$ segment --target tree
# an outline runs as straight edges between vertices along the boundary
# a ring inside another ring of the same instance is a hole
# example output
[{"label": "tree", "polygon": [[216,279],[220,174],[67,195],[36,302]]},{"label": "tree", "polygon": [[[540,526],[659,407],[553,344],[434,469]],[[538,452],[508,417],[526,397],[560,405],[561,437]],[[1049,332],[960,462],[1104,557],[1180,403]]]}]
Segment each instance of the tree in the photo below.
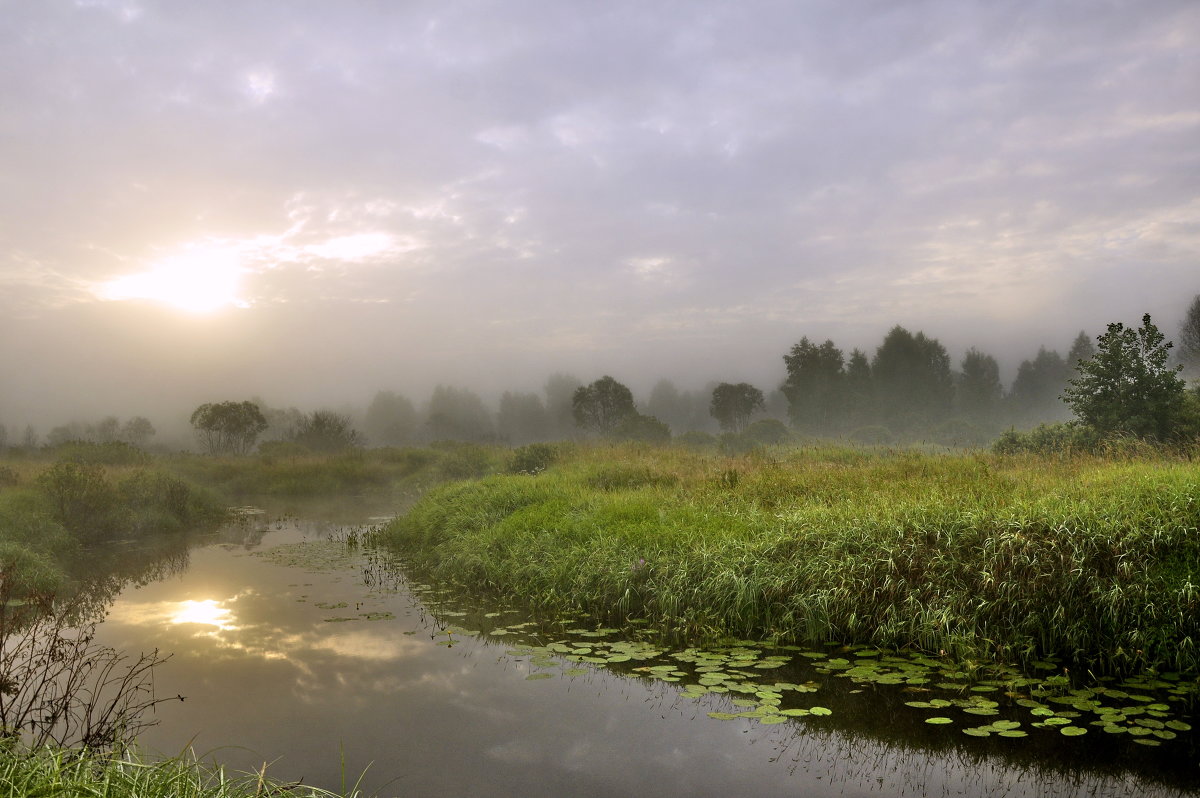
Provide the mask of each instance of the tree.
[{"label": "tree", "polygon": [[362,444],[361,436],[353,427],[350,417],[326,410],[318,410],[302,418],[288,436],[289,440],[314,452],[330,453],[356,447]]},{"label": "tree", "polygon": [[998,362],[993,357],[971,348],[966,353],[961,364],[962,371],[958,383],[956,392],[958,409],[963,415],[976,421],[982,420],[993,416],[999,404],[1003,391],[999,376]]},{"label": "tree", "polygon": [[948,354],[941,343],[919,331],[915,336],[899,325],[890,330],[877,350],[871,365],[871,373],[882,420],[895,430],[940,420],[949,414],[953,395],[953,382]]},{"label": "tree", "polygon": [[438,385],[434,390],[428,406],[426,424],[432,441],[453,440],[472,442],[481,442],[493,440],[495,436],[492,418],[480,397],[470,390]]},{"label": "tree", "polygon": [[548,378],[543,389],[545,396],[545,407],[552,430],[551,438],[568,438],[575,434],[576,427],[573,412],[573,395],[583,382],[571,375],[556,373]]},{"label": "tree", "polygon": [[267,421],[257,404],[249,401],[238,402],[226,401],[218,403],[204,403],[193,412],[190,421],[203,447],[211,454],[245,454],[251,451],[258,437],[267,427]]},{"label": "tree", "polygon": [[1055,350],[1047,350],[1044,346],[1039,348],[1037,355],[1033,360],[1025,360],[1020,365],[1010,393],[1009,399],[1014,415],[1019,422],[1031,424],[1036,421],[1062,420],[1064,408],[1058,400],[1072,375],[1072,367]]},{"label": "tree", "polygon": [[788,415],[793,424],[823,430],[831,429],[845,414],[845,379],[843,354],[830,339],[818,346],[804,337],[783,357],[788,375],[780,389],[788,399]]},{"label": "tree", "polygon": [[623,440],[654,444],[668,444],[671,439],[671,431],[669,426],[655,417],[634,412],[621,420],[612,431],[612,437]]},{"label": "tree", "polygon": [[510,444],[517,445],[548,440],[552,437],[547,410],[538,394],[505,392],[501,397],[497,419],[497,429],[499,436]]},{"label": "tree", "polygon": [[156,430],[147,418],[140,416],[136,416],[129,419],[122,425],[119,439],[132,445],[143,448],[148,444],[150,439],[156,434]]},{"label": "tree", "polygon": [[1200,371],[1200,295],[1195,295],[1180,327],[1179,336],[1179,357],[1186,370],[1192,373]]},{"label": "tree", "polygon": [[1090,337],[1085,332],[1081,330],[1073,341],[1067,357],[1067,364],[1073,373],[1077,369],[1080,362],[1087,360],[1093,357],[1095,353],[1095,348]]},{"label": "tree", "polygon": [[371,444],[381,446],[399,446],[414,443],[418,424],[417,413],[411,401],[405,397],[390,391],[378,391],[367,408],[364,425],[366,434]]},{"label": "tree", "polygon": [[873,422],[875,414],[875,397],[869,362],[864,352],[855,347],[846,363],[845,372],[845,414],[851,424],[859,425]]},{"label": "tree", "polygon": [[723,431],[738,433],[744,431],[755,410],[765,409],[765,399],[762,391],[750,384],[744,382],[737,384],[721,383],[713,391],[710,406],[710,413],[719,423]]},{"label": "tree", "polygon": [[594,430],[602,435],[609,435],[625,419],[637,413],[630,390],[610,376],[606,375],[590,384],[577,388],[572,397],[572,410],[576,425],[582,428]]},{"label": "tree", "polygon": [[1172,346],[1152,322],[1150,314],[1144,314],[1140,329],[1127,328],[1119,322],[1109,324],[1106,333],[1098,338],[1096,355],[1078,365],[1078,374],[1061,396],[1082,422],[1104,434],[1127,433],[1146,438],[1165,439],[1172,433],[1172,424],[1184,406],[1185,385],[1178,375],[1181,366],[1169,367],[1167,362]]}]

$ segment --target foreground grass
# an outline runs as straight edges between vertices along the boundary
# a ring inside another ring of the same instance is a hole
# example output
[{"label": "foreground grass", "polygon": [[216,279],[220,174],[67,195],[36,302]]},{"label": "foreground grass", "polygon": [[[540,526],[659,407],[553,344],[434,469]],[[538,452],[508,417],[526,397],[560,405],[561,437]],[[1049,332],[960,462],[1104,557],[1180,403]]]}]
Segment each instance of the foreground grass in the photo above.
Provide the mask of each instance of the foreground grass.
[{"label": "foreground grass", "polygon": [[1156,668],[1200,675],[1200,468],[1185,460],[955,456],[817,448],[731,459],[678,449],[583,448],[540,475],[498,476],[437,488],[388,528],[384,536],[431,577],[505,596],[546,611],[579,610],[614,624],[642,618],[668,634],[692,641],[724,636],[774,638],[782,642],[861,642],[948,652],[964,660],[1028,661],[1053,655],[1101,675]]},{"label": "foreground grass", "polygon": [[262,798],[268,796],[295,796],[299,798],[355,798],[362,795],[356,788],[334,793],[316,788],[278,782],[261,773],[231,774],[222,769],[179,758],[149,762],[128,754],[124,756],[68,749],[46,748],[31,752],[12,750],[0,751],[0,795],[4,798],[27,798],[31,796],[87,796],[97,798]]}]

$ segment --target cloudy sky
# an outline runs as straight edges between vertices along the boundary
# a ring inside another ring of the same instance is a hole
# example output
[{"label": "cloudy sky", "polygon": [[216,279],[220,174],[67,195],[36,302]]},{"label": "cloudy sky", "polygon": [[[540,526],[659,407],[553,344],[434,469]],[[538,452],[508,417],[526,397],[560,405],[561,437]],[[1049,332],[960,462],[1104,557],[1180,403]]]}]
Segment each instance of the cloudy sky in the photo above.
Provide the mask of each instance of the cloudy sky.
[{"label": "cloudy sky", "polygon": [[644,394],[659,375],[684,384],[748,379],[770,388],[783,379],[781,355],[802,335],[871,350],[895,323],[940,338],[956,360],[969,345],[996,353],[1009,375],[1041,342],[1064,351],[1076,332],[1150,312],[1171,332],[1200,286],[1200,4],[1193,1],[763,2],[494,0],[174,2],[144,0],[0,0],[0,422],[58,424],[74,416],[188,411],[197,402],[259,395],[280,404],[364,403],[381,387],[423,398],[437,381],[483,390],[538,388],[548,373],[566,370],[586,380],[610,372]]}]

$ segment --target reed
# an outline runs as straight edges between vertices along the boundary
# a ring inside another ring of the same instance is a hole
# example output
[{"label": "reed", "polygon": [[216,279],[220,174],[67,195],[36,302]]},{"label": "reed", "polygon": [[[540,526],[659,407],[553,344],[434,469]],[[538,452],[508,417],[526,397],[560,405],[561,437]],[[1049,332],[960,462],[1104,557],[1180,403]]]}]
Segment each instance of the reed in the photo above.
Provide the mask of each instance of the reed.
[{"label": "reed", "polygon": [[8,748],[0,753],[0,798],[27,798],[31,796],[101,796],[105,798],[266,798],[270,796],[291,796],[295,798],[357,798],[363,794],[356,788],[335,792],[280,781],[267,777],[265,764],[261,772],[231,773],[219,767],[205,765],[192,759],[180,757],[163,760],[146,760],[131,752],[118,753],[47,747],[30,751]]}]

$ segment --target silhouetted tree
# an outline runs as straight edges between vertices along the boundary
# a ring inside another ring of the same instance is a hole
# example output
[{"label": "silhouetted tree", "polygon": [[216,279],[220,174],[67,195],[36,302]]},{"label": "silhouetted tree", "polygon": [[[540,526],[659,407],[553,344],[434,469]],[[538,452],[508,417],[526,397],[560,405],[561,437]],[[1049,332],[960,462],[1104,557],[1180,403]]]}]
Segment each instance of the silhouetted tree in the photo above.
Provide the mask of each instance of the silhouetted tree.
[{"label": "silhouetted tree", "polygon": [[434,390],[429,403],[426,423],[432,440],[454,440],[474,442],[494,440],[494,430],[490,414],[479,396],[470,390],[438,385]]},{"label": "silhouetted tree", "polygon": [[1179,348],[1178,355],[1186,370],[1191,374],[1200,372],[1200,295],[1196,295],[1189,306],[1179,330]]},{"label": "silhouetted tree", "polygon": [[956,394],[958,411],[976,422],[992,418],[998,409],[1003,390],[999,375],[998,363],[993,357],[971,348],[965,354],[961,364],[961,374],[958,381]]},{"label": "silhouetted tree", "polygon": [[691,395],[680,392],[673,382],[667,379],[660,379],[652,388],[646,406],[647,413],[669,425],[676,432],[683,432],[691,427],[693,411]]},{"label": "silhouetted tree", "polygon": [[390,391],[379,391],[374,396],[367,410],[364,423],[365,432],[370,443],[380,446],[401,446],[415,442],[417,435],[418,417],[414,405],[408,398]]},{"label": "silhouetted tree", "polygon": [[548,440],[552,435],[546,409],[538,394],[505,392],[500,399],[497,421],[497,430],[500,437],[515,445]]},{"label": "silhouetted tree", "polygon": [[763,392],[749,383],[735,384],[721,383],[713,391],[710,406],[710,413],[718,422],[723,430],[729,432],[742,432],[748,424],[751,417],[755,411],[764,409],[765,405]]},{"label": "silhouetted tree", "polygon": [[127,420],[122,426],[119,436],[120,440],[135,446],[144,448],[152,437],[156,434],[156,430],[147,418],[140,416],[136,416]]},{"label": "silhouetted tree", "polygon": [[1057,420],[1066,417],[1066,409],[1058,399],[1072,375],[1072,367],[1055,351],[1040,347],[1037,356],[1032,360],[1025,360],[1020,365],[1009,396],[1009,401],[1014,417],[1018,422],[1030,424],[1037,421]]},{"label": "silhouetted tree", "polygon": [[202,445],[211,454],[245,454],[252,449],[258,437],[267,427],[267,421],[257,404],[247,401],[239,402],[226,401],[218,403],[204,403],[193,412],[190,421]]},{"label": "silhouetted tree", "polygon": [[1073,341],[1067,356],[1067,366],[1073,375],[1080,362],[1088,360],[1094,356],[1095,352],[1095,347],[1091,339],[1085,332],[1081,330]]},{"label": "silhouetted tree", "polygon": [[1181,366],[1169,367],[1167,363],[1172,345],[1153,324],[1149,314],[1144,314],[1140,329],[1126,328],[1120,322],[1109,324],[1106,333],[1097,339],[1097,352],[1092,358],[1079,364],[1077,377],[1071,380],[1062,397],[1082,422],[1103,433],[1124,432],[1147,438],[1164,439],[1172,433],[1172,423],[1184,404],[1185,383],[1177,376]]},{"label": "silhouetted tree", "polygon": [[606,375],[590,384],[576,389],[572,402],[574,420],[579,427],[594,430],[602,435],[608,435],[625,419],[636,414],[636,410],[631,392],[628,388],[611,377]]},{"label": "silhouetted tree", "polygon": [[622,418],[612,431],[611,436],[619,440],[627,440],[655,444],[665,444],[671,441],[671,431],[667,424],[652,416],[639,413],[635,412]]},{"label": "silhouetted tree", "polygon": [[845,413],[849,422],[856,426],[875,422],[876,414],[875,397],[869,362],[864,352],[856,348],[852,351],[845,368]]},{"label": "silhouetted tree", "polygon": [[793,425],[824,430],[832,429],[845,415],[845,380],[843,354],[830,339],[818,346],[804,337],[783,357],[788,375],[780,389],[788,399],[788,413]]},{"label": "silhouetted tree", "polygon": [[871,373],[881,419],[894,430],[903,429],[940,420],[948,415],[952,404],[953,384],[949,356],[944,347],[935,339],[926,337],[922,331],[914,335],[899,325],[890,330],[877,350],[871,364]]},{"label": "silhouetted tree", "polygon": [[289,440],[314,452],[330,453],[360,446],[362,442],[361,435],[354,429],[350,417],[326,410],[318,410],[306,416],[298,423],[289,436]]},{"label": "silhouetted tree", "polygon": [[573,398],[576,390],[583,385],[579,379],[571,375],[556,373],[548,378],[544,387],[546,413],[551,427],[550,438],[570,438],[577,432],[573,411]]}]

